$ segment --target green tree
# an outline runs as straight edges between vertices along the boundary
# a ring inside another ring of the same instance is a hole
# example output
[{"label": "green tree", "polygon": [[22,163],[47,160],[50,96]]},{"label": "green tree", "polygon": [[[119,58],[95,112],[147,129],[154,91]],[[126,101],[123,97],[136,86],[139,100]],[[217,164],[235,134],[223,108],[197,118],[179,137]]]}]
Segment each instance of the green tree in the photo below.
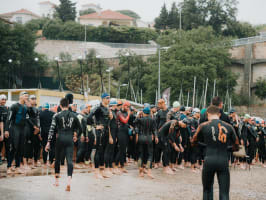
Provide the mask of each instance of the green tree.
[{"label": "green tree", "polygon": [[158,29],[167,29],[168,27],[168,18],[169,14],[167,8],[166,9],[166,4],[164,3],[163,7],[161,9],[159,17],[158,16],[155,20],[155,28]]},{"label": "green tree", "polygon": [[122,14],[126,15],[135,19],[140,19],[141,17],[135,12],[131,10],[118,10],[117,12],[121,13]]},{"label": "green tree", "polygon": [[241,23],[236,21],[233,21],[227,25],[227,28],[223,31],[223,35],[228,36],[236,37],[239,38],[252,37],[257,35],[257,30],[250,24],[246,22],[245,23]]},{"label": "green tree", "polygon": [[256,90],[255,92],[256,96],[257,96],[262,100],[266,99],[266,79],[259,78],[256,83]]},{"label": "green tree", "polygon": [[45,18],[41,18],[39,19],[34,19],[26,23],[25,26],[29,29],[35,32],[39,30],[42,30],[44,25],[51,19]]},{"label": "green tree", "polygon": [[175,2],[173,2],[171,9],[169,13],[168,20],[168,24],[169,28],[173,29],[177,29],[179,26],[179,14],[178,9]]},{"label": "green tree", "polygon": [[94,13],[97,12],[93,9],[89,8],[88,9],[79,11],[79,14],[80,16]]},{"label": "green tree", "polygon": [[73,3],[69,0],[60,0],[60,5],[55,7],[56,11],[56,15],[64,22],[71,20],[74,21],[76,17],[76,3]]}]

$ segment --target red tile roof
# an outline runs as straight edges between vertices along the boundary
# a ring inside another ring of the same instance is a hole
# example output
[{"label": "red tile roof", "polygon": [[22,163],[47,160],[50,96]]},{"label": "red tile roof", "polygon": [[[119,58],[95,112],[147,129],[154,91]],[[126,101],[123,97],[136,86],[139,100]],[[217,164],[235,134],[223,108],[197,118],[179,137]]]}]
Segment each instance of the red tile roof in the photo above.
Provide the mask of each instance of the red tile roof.
[{"label": "red tile roof", "polygon": [[106,11],[103,11],[99,13],[95,12],[97,13],[87,14],[89,15],[83,15],[78,18],[82,19],[108,19],[125,20],[133,20],[133,18],[126,15],[122,14],[121,13],[109,10],[104,10]]},{"label": "red tile roof", "polygon": [[37,17],[41,17],[28,10],[24,9],[19,9],[21,10],[18,10],[14,12],[12,12],[0,14],[0,16],[11,16],[15,14],[26,14],[31,15]]}]

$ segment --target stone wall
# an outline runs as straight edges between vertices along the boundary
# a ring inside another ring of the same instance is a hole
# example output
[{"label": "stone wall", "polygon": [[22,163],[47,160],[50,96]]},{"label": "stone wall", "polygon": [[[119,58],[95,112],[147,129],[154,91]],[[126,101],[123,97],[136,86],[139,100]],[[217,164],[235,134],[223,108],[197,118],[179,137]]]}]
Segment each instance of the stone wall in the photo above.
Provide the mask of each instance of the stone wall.
[{"label": "stone wall", "polygon": [[264,119],[266,119],[266,105],[262,106],[253,106],[249,108],[246,106],[238,106],[234,107],[239,114],[242,115],[246,113],[250,114],[252,116],[256,116],[260,117]]}]

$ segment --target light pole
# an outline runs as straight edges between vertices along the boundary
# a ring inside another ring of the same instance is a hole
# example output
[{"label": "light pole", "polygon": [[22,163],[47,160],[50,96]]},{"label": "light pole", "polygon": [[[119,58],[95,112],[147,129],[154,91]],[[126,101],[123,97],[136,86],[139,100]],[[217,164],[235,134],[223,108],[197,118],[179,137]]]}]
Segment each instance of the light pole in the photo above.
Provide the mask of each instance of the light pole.
[{"label": "light pole", "polygon": [[[126,52],[125,56],[127,57],[128,71],[128,84],[129,96],[129,100],[131,100],[131,91],[130,76],[130,70],[129,59],[130,53],[128,52]],[[127,95],[126,93],[126,97],[127,99]]]},{"label": "light pole", "polygon": [[103,78],[102,75],[103,77],[102,73],[101,60],[101,58],[102,56],[98,54],[97,56],[96,54],[96,57],[98,60],[99,73],[101,80],[101,92],[104,92],[103,82]]},{"label": "light pole", "polygon": [[82,56],[79,56],[80,71],[81,85],[81,94],[85,95],[84,94],[84,88],[83,75],[82,60]]},{"label": "light pole", "polygon": [[[12,78],[12,70],[11,64],[13,60],[11,59],[8,60],[8,61],[10,65],[10,68],[8,76],[9,76],[8,85],[8,86],[10,89],[11,81],[10,79]],[[13,80],[14,79],[12,79],[12,80]]]},{"label": "light pole", "polygon": [[59,62],[59,58],[57,57],[56,56],[55,60],[57,64],[58,77],[59,81],[59,91],[62,92],[63,91],[63,87],[62,86],[60,73]]},{"label": "light pole", "polygon": [[160,59],[161,55],[161,50],[166,50],[166,51],[171,47],[161,47],[159,44],[158,46],[158,55],[159,59],[158,63],[159,61],[158,70],[158,101],[161,97],[160,86],[160,75],[161,61],[161,57]]},{"label": "light pole", "polygon": [[111,80],[110,79],[111,79],[110,74],[113,69],[113,67],[110,67],[105,71],[109,73],[109,88],[108,87],[109,91],[109,96],[110,94],[110,89],[111,85],[110,87],[111,83],[110,84]]},{"label": "light pole", "polygon": [[[42,85],[41,87],[40,75],[41,71],[40,73],[40,68],[39,66],[38,80],[38,87],[37,85],[38,89],[41,89]],[[36,57],[34,59],[37,64],[39,60],[39,59],[40,58]],[[37,75],[36,74],[36,76],[37,76]]]}]

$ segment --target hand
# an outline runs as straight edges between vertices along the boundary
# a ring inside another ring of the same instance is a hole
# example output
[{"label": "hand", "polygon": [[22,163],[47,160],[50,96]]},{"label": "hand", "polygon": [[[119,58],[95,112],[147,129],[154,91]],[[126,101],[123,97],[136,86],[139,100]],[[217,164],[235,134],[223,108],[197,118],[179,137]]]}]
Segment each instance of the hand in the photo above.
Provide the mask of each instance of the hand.
[{"label": "hand", "polygon": [[186,124],[181,121],[179,121],[179,126],[182,128],[186,128],[188,126]]},{"label": "hand", "polygon": [[5,138],[8,138],[9,136],[9,132],[7,131],[5,131]]},{"label": "hand", "polygon": [[37,135],[40,131],[40,129],[38,127],[34,126],[34,135]]},{"label": "hand", "polygon": [[109,137],[109,144],[113,144],[113,142],[114,142],[112,137]]},{"label": "hand", "polygon": [[4,138],[2,134],[0,137],[0,142],[2,142]]},{"label": "hand", "polygon": [[77,136],[73,136],[73,141],[76,142],[77,142]]},{"label": "hand", "polygon": [[159,141],[158,137],[155,137],[155,144],[158,144],[159,142]]},{"label": "hand", "polygon": [[89,138],[87,136],[85,139],[86,143],[90,142],[89,141]]},{"label": "hand", "polygon": [[45,148],[45,150],[47,153],[50,149],[50,142],[47,142],[47,144]]},{"label": "hand", "polygon": [[181,145],[180,150],[182,152],[184,152],[184,149]]},{"label": "hand", "polygon": [[85,137],[83,136],[81,136],[80,139],[81,142],[84,142],[85,141]]},{"label": "hand", "polygon": [[180,152],[180,150],[178,146],[176,145],[174,145],[174,147],[175,151]]},{"label": "hand", "polygon": [[41,142],[42,140],[42,138],[40,134],[39,133],[38,137]]}]

